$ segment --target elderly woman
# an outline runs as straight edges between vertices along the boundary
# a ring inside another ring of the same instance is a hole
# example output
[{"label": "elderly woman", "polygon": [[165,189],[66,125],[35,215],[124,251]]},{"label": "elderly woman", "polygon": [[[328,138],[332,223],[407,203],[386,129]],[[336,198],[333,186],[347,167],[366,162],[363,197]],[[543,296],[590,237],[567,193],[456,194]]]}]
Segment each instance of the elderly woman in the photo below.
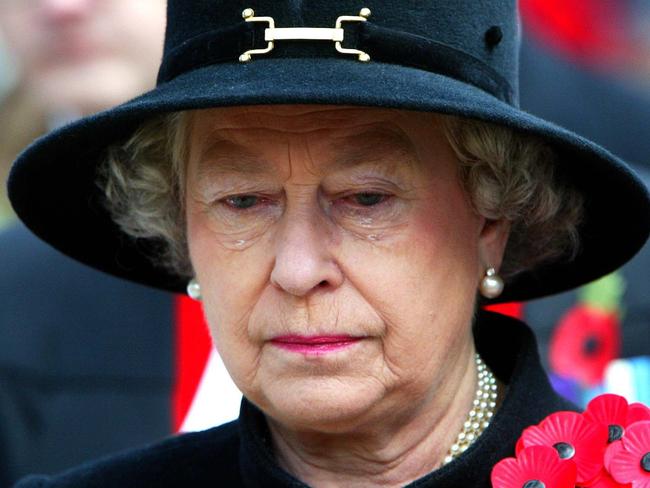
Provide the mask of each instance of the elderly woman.
[{"label": "elderly woman", "polygon": [[15,210],[33,231],[65,253],[110,273],[162,288],[181,290],[202,301],[213,338],[230,374],[245,396],[238,421],[204,432],[180,436],[51,478],[28,478],[22,486],[386,486],[488,487],[492,465],[512,453],[522,430],[552,412],[570,407],[553,393],[540,365],[532,332],[521,322],[479,310],[484,303],[537,297],[572,287],[607,273],[634,255],[649,233],[649,199],[644,187],[622,162],[591,143],[516,109],[517,23],[515,1],[405,2],[374,1],[371,10],[343,0],[325,3],[262,1],[242,13],[240,1],[169,1],[166,49],[157,89],[120,107],[64,128],[36,143],[16,161],[9,184]]}]

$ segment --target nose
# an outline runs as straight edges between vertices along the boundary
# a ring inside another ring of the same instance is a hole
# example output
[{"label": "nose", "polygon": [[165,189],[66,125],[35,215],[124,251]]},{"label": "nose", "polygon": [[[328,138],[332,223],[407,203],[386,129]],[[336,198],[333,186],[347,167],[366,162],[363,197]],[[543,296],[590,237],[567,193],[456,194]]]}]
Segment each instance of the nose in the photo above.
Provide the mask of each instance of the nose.
[{"label": "nose", "polygon": [[74,22],[85,16],[95,0],[41,0],[41,8],[42,16],[47,22],[56,24]]},{"label": "nose", "polygon": [[332,289],[340,286],[344,279],[343,273],[331,253],[332,244],[332,238],[328,223],[318,215],[310,214],[295,215],[287,212],[281,227],[276,236],[275,262],[271,275],[271,282],[277,287],[296,297],[304,297],[317,290]]}]

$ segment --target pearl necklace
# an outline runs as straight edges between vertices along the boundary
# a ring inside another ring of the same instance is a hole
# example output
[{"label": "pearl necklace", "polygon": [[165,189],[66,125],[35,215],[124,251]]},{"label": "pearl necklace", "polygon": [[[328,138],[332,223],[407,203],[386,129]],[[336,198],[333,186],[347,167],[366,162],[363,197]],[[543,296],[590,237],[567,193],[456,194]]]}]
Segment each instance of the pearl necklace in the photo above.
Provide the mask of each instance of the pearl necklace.
[{"label": "pearl necklace", "polygon": [[493,374],[477,353],[475,359],[478,375],[478,384],[472,408],[469,413],[461,431],[445,457],[442,465],[447,464],[464,452],[481,434],[488,426],[494,414],[496,408],[497,392],[497,385],[496,380]]}]

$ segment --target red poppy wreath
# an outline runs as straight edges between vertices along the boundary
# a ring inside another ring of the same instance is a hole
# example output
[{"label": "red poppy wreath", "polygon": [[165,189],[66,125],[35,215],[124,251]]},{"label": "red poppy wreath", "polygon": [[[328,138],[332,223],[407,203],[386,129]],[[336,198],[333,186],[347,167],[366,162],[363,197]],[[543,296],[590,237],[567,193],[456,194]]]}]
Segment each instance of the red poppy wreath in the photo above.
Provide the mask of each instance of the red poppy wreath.
[{"label": "red poppy wreath", "polygon": [[621,396],[605,393],[593,399],[582,414],[567,411],[551,414],[538,424],[525,429],[516,446],[516,457],[503,459],[493,468],[491,479],[494,488],[613,488],[617,487],[636,488],[650,488],[650,408],[638,403],[630,404]]}]

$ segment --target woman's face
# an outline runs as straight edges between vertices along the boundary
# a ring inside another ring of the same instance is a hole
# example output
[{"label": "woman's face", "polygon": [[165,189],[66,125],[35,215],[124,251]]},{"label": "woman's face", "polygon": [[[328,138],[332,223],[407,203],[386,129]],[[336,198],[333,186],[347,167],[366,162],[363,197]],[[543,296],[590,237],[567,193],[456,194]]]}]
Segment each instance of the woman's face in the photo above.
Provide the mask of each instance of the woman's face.
[{"label": "woman's face", "polygon": [[487,266],[499,266],[507,232],[502,224],[487,221],[473,211],[458,180],[455,156],[447,142],[438,115],[393,110],[307,105],[222,108],[195,112],[190,120],[186,194],[187,229],[190,253],[213,338],[229,372],[244,395],[278,422],[298,428],[338,431],[421,408],[451,386],[447,384],[474,351],[470,331],[477,286]]}]

